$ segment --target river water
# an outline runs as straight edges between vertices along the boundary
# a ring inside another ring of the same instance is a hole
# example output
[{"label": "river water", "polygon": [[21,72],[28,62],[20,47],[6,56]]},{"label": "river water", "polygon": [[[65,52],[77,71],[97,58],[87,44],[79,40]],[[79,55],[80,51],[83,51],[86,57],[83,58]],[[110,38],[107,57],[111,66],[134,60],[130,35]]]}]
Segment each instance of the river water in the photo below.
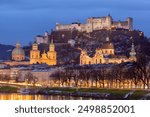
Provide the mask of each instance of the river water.
[{"label": "river water", "polygon": [[78,97],[68,96],[53,95],[23,95],[16,93],[11,93],[13,94],[7,93],[0,93],[0,100],[93,100],[93,98]]}]

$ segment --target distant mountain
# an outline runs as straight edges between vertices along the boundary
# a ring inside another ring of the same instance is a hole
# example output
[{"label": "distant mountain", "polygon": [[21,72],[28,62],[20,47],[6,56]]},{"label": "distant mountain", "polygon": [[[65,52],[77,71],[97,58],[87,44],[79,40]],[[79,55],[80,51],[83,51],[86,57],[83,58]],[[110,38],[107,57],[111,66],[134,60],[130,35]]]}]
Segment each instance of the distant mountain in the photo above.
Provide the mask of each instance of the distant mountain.
[{"label": "distant mountain", "polygon": [[11,58],[11,53],[14,47],[15,46],[7,45],[0,44],[0,60],[10,60]]}]

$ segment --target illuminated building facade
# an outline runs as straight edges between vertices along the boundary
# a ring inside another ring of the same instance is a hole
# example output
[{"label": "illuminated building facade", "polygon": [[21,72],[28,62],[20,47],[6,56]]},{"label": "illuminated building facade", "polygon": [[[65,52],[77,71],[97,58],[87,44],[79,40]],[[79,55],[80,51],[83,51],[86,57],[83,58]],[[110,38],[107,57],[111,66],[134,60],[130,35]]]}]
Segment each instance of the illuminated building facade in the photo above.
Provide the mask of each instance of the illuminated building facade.
[{"label": "illuminated building facade", "polygon": [[38,48],[38,44],[36,43],[33,44],[32,49],[30,52],[30,64],[41,64],[56,65],[57,63],[56,57],[57,59],[57,54],[55,50],[55,44],[54,46],[53,40],[52,40],[49,46],[49,50],[47,53],[44,51],[41,56],[40,54],[40,50]]},{"label": "illuminated building facade", "polygon": [[133,28],[133,19],[129,17],[125,20],[127,21],[113,21],[113,19],[109,14],[108,16],[102,17],[94,17],[88,18],[86,23],[84,24],[80,24],[82,23],[77,22],[70,24],[63,25],[59,23],[56,23],[56,30],[77,30],[81,32],[85,31],[87,32],[91,32],[95,30],[106,29],[116,28],[120,28],[132,30]]},{"label": "illuminated building facade", "polygon": [[136,54],[133,42],[132,45],[132,49],[131,47],[130,57],[128,58],[125,56],[115,56],[115,51],[113,43],[110,42],[108,36],[106,40],[106,41],[101,48],[97,48],[96,50],[96,54],[95,52],[94,56],[89,56],[86,50],[82,50],[81,48],[80,61],[80,65],[93,64],[103,64],[114,63],[118,64],[123,62],[136,61]]}]

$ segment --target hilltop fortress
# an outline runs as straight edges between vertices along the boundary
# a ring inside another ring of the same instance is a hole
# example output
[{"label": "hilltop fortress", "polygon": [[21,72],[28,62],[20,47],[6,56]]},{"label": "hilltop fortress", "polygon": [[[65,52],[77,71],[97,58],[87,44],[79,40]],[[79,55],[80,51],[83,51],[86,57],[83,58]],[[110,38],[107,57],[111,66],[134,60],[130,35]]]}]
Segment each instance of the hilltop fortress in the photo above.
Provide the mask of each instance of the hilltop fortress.
[{"label": "hilltop fortress", "polygon": [[133,19],[129,17],[125,20],[127,21],[114,21],[112,17],[113,16],[107,15],[109,16],[101,17],[94,17],[88,18],[86,23],[84,24],[78,23],[80,22],[75,22],[71,24],[65,24],[65,25],[58,23],[56,23],[56,29],[57,31],[64,30],[77,30],[81,32],[87,31],[85,32],[91,32],[95,30],[105,29],[120,28],[132,30],[133,28]]},{"label": "hilltop fortress", "polygon": [[[133,19],[130,17],[129,17],[124,21],[114,21],[112,17],[113,16],[107,15],[109,16],[99,17],[92,17],[87,19],[86,23],[83,23],[75,22],[71,24],[66,24],[56,23],[56,26],[54,30],[53,29],[49,32],[46,31],[44,35],[37,35],[35,38],[37,44],[41,44],[41,43],[45,44],[49,44],[51,39],[53,38],[55,42],[59,43],[63,41],[63,43],[66,42],[68,42],[69,39],[74,39],[78,36],[77,35],[83,34],[88,35],[89,33],[92,34],[96,32],[96,31],[100,31],[105,33],[106,31],[111,30],[119,30],[121,29],[131,31],[131,32],[134,31],[133,28]],[[100,38],[102,36],[101,34]]]}]

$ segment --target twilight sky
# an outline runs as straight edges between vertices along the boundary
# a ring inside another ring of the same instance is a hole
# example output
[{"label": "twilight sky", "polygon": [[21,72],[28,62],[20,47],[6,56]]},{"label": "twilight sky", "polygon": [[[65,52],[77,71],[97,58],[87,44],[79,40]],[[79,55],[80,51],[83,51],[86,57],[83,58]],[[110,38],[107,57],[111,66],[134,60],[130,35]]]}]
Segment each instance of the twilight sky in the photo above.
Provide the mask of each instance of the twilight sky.
[{"label": "twilight sky", "polygon": [[26,45],[31,41],[33,41],[35,36],[39,34],[43,35],[45,31],[49,31],[53,28],[55,28],[55,26],[56,22],[65,23],[70,23],[79,20],[79,21],[84,23],[86,19],[87,18],[93,16],[105,16],[109,14],[111,14],[114,20],[123,20],[127,18],[129,16],[134,18],[134,28],[137,29],[144,31],[146,36],[150,37],[150,0],[0,0],[0,43],[13,45],[17,42],[15,41],[20,41],[22,45]]}]

